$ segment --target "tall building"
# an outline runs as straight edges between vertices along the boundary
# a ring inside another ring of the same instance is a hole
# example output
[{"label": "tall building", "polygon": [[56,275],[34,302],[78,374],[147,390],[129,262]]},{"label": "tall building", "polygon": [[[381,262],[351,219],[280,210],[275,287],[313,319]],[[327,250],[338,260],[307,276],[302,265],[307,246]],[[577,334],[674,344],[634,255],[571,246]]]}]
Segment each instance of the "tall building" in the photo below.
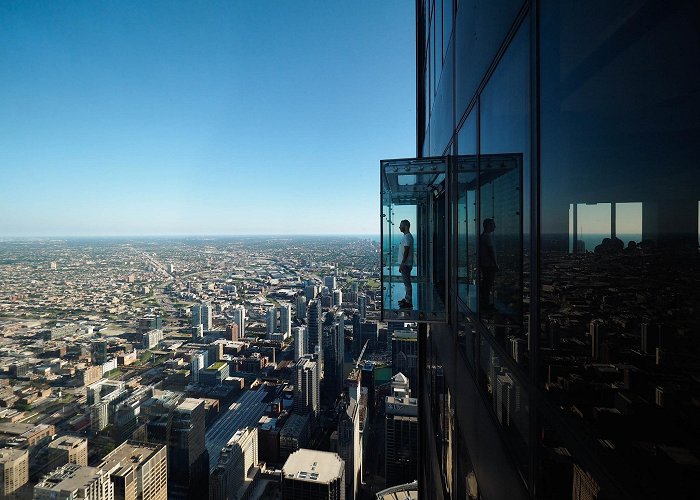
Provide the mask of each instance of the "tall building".
[{"label": "tall building", "polygon": [[304,294],[308,302],[312,300],[317,296],[318,292],[318,288],[316,285],[312,284],[307,284],[304,289]]},{"label": "tall building", "polygon": [[108,475],[113,485],[115,499],[132,500],[168,500],[168,470],[166,446],[162,444],[151,444],[132,441],[126,441],[104,457],[98,468]]},{"label": "tall building", "polygon": [[309,354],[308,329],[304,326],[299,327],[294,327],[293,330],[294,352],[294,361],[297,362],[300,358],[306,354]]},{"label": "tall building", "polygon": [[304,294],[298,294],[295,299],[295,314],[296,318],[302,320],[306,318],[306,314],[307,304],[308,300]]},{"label": "tall building", "polygon": [[68,463],[86,466],[88,465],[88,443],[86,438],[71,436],[62,436],[49,443],[48,448],[47,469],[51,470]]},{"label": "tall building", "polygon": [[317,300],[311,300],[308,305],[307,311],[308,344],[310,353],[318,353],[319,370],[322,377],[323,369],[323,347],[322,316],[321,303]]},{"label": "tall building", "polygon": [[29,479],[29,453],[27,449],[3,448],[0,451],[0,498],[12,498],[12,496],[20,493],[25,487]]},{"label": "tall building", "polygon": [[239,340],[239,328],[238,324],[234,323],[231,323],[226,325],[226,339],[229,340],[234,341],[234,342]]},{"label": "tall building", "polygon": [[[700,352],[699,320],[685,305],[700,303],[698,237],[700,102],[700,42],[696,34],[700,13],[693,2],[597,3],[584,10],[574,1],[518,0],[499,2],[420,0],[416,1],[416,159],[382,161],[383,244],[389,264],[383,270],[382,316],[386,321],[418,321],[419,498],[547,499],[552,498],[692,498],[700,488],[697,419],[684,411],[699,397],[696,388],[655,405],[655,390],[666,380],[690,380],[700,367],[699,357],[684,354]],[[397,225],[407,218],[415,241],[415,262],[412,271],[413,309],[397,307],[404,289],[398,269]],[[651,353],[654,341],[640,354],[641,324],[650,320],[664,325],[660,372]],[[589,330],[593,320],[602,320],[597,332]]]},{"label": "tall building", "polygon": [[233,322],[238,325],[238,330],[239,338],[245,338],[245,323],[246,311],[244,305],[236,305],[233,309]]},{"label": "tall building", "polygon": [[213,311],[211,303],[207,302],[203,302],[201,305],[201,323],[205,331],[209,331],[212,330],[213,324]]},{"label": "tall building", "polygon": [[205,420],[204,399],[186,398],[183,402],[177,405],[172,413],[168,441],[168,489],[170,498],[187,498],[194,499],[199,498],[203,487],[208,492],[209,462],[209,454],[204,444],[205,428]]},{"label": "tall building", "polygon": [[253,485],[258,463],[258,427],[249,427],[238,430],[221,451],[219,461],[211,474],[209,499],[214,500],[230,500],[248,498],[247,492]]},{"label": "tall building", "polygon": [[291,304],[282,304],[280,307],[280,331],[285,335],[291,334]]},{"label": "tall building", "polygon": [[311,413],[314,417],[318,416],[320,405],[320,385],[318,375],[317,363],[310,354],[299,359],[295,366],[294,405],[295,412],[302,414]]},{"label": "tall building", "polygon": [[276,331],[277,319],[277,309],[274,305],[267,310],[266,315],[266,332],[268,337]]},{"label": "tall building", "polygon": [[330,291],[336,289],[336,277],[334,276],[327,276],[325,277],[324,278],[324,286]]},{"label": "tall building", "polygon": [[142,347],[145,349],[152,349],[158,346],[163,339],[163,330],[150,330],[142,335]]},{"label": "tall building", "polygon": [[66,464],[45,475],[34,487],[33,499],[38,500],[72,500],[76,499],[87,500],[115,500],[114,487],[107,473],[98,468],[71,464]]},{"label": "tall building", "polygon": [[344,366],[345,350],[345,318],[342,311],[336,314],[336,321],[332,326],[331,332],[332,338],[334,367],[334,376],[336,381],[338,393],[342,392],[345,380]]},{"label": "tall building", "polygon": [[204,353],[202,352],[198,352],[193,354],[192,354],[190,363],[191,379],[193,384],[198,384],[200,381],[199,374],[200,370],[206,368],[205,364]]},{"label": "tall building", "polygon": [[353,398],[349,398],[349,402],[344,411],[340,411],[338,423],[338,453],[345,463],[346,500],[354,500],[359,493],[359,486],[361,482],[362,458],[362,451],[360,437],[360,407],[357,401]]},{"label": "tall building", "polygon": [[332,293],[333,300],[332,302],[332,306],[336,307],[340,307],[342,305],[343,299],[343,295],[342,290],[338,289],[334,289]]},{"label": "tall building", "polygon": [[345,500],[345,466],[342,459],[335,453],[304,449],[300,449],[289,456],[282,469],[282,500]]},{"label": "tall building", "polygon": [[191,308],[191,313],[192,325],[193,327],[197,327],[198,325],[202,324],[202,308],[201,304],[194,304]]},{"label": "tall building", "polygon": [[395,330],[392,335],[391,341],[392,345],[392,375],[402,373],[408,378],[410,386],[414,391],[414,395],[417,394],[414,389],[418,387],[418,374],[417,370],[418,364],[418,334],[416,330],[410,329]]},{"label": "tall building", "polygon": [[414,398],[387,396],[385,400],[385,470],[386,486],[392,486],[409,483],[416,480],[418,476],[418,400]]},{"label": "tall building", "polygon": [[364,293],[358,295],[358,311],[361,319],[365,319],[366,318],[367,306],[367,297]]},{"label": "tall building", "polygon": [[108,344],[107,340],[103,339],[100,339],[91,341],[92,354],[93,364],[102,364],[106,362],[108,357],[108,351],[107,353]]}]

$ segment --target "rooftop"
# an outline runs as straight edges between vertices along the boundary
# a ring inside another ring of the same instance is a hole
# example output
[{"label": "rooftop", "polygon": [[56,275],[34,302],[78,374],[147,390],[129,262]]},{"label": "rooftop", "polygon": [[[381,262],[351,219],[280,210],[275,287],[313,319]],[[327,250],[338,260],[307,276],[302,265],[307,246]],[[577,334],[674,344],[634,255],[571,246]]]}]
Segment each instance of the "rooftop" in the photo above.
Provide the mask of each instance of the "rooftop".
[{"label": "rooftop", "polygon": [[99,467],[102,470],[111,474],[115,473],[121,475],[122,471],[127,472],[132,469],[137,468],[149,460],[162,449],[166,445],[145,443],[130,441],[126,441],[119,446],[105,457]]},{"label": "rooftop", "polygon": [[304,449],[300,449],[289,456],[283,468],[283,477],[297,480],[322,483],[328,483],[339,478],[343,474],[344,468],[344,461],[335,453]]},{"label": "rooftop", "polygon": [[93,467],[83,466],[72,464],[66,464],[43,477],[41,481],[35,487],[57,491],[65,491],[72,492],[82,488],[87,488],[97,478],[103,473],[100,469]]}]

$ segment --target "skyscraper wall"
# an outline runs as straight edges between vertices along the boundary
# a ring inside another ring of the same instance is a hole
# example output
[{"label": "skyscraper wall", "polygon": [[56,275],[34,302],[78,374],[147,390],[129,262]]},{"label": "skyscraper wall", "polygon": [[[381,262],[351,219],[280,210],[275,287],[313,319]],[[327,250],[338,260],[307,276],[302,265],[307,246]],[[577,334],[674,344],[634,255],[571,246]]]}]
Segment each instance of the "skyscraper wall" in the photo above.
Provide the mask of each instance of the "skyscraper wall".
[{"label": "skyscraper wall", "polygon": [[240,338],[245,338],[245,322],[246,312],[245,307],[241,305],[238,305],[233,308],[233,320],[238,326],[238,333]]},{"label": "skyscraper wall", "polygon": [[280,332],[284,334],[291,334],[291,304],[282,304],[280,307]]},{"label": "skyscraper wall", "polygon": [[[445,320],[419,324],[418,378],[420,437],[420,498],[691,498],[698,489],[697,420],[681,410],[699,395],[667,397],[662,379],[688,380],[700,365],[683,354],[700,352],[700,339],[685,332],[698,331],[699,316],[683,314],[684,304],[700,304],[698,232],[700,105],[700,43],[696,35],[700,12],[689,2],[598,3],[582,10],[577,2],[552,0],[491,2],[420,0],[416,2],[416,158],[437,160],[446,166],[445,175],[430,192],[430,209],[407,214],[416,241],[415,308],[402,314],[429,317],[430,297],[445,301]],[[657,368],[655,337],[643,323],[663,325],[663,339]],[[692,475],[679,457],[692,457]],[[426,290],[439,285],[445,289],[431,297]],[[427,225],[435,214],[445,224]]]}]

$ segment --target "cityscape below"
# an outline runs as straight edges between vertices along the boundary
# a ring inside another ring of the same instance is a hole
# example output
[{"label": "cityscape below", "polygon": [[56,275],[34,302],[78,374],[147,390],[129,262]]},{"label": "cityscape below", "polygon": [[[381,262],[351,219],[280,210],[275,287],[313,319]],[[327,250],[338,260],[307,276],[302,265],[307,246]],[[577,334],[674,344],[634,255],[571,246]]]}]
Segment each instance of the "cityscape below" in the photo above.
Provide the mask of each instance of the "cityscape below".
[{"label": "cityscape below", "polygon": [[279,498],[282,481],[290,488],[310,481],[351,498],[372,498],[380,489],[417,480],[417,334],[415,325],[379,322],[379,242],[369,237],[302,237],[14,239],[0,243],[0,465],[4,475],[3,498],[84,498],[89,488],[103,493],[88,498],[113,498]]}]

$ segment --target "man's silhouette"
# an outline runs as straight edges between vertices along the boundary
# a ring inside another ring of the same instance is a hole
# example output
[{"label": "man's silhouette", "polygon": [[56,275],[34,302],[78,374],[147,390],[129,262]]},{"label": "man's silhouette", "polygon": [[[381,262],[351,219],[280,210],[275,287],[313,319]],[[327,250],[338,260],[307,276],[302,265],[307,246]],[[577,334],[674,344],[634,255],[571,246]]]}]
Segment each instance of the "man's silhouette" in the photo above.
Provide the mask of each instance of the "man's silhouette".
[{"label": "man's silhouette", "polygon": [[412,285],[410,276],[413,265],[413,248],[414,242],[413,237],[410,232],[410,222],[407,220],[401,220],[399,228],[404,235],[399,245],[399,256],[400,260],[399,271],[402,276],[405,287],[405,298],[399,301],[400,308],[412,308]]}]

